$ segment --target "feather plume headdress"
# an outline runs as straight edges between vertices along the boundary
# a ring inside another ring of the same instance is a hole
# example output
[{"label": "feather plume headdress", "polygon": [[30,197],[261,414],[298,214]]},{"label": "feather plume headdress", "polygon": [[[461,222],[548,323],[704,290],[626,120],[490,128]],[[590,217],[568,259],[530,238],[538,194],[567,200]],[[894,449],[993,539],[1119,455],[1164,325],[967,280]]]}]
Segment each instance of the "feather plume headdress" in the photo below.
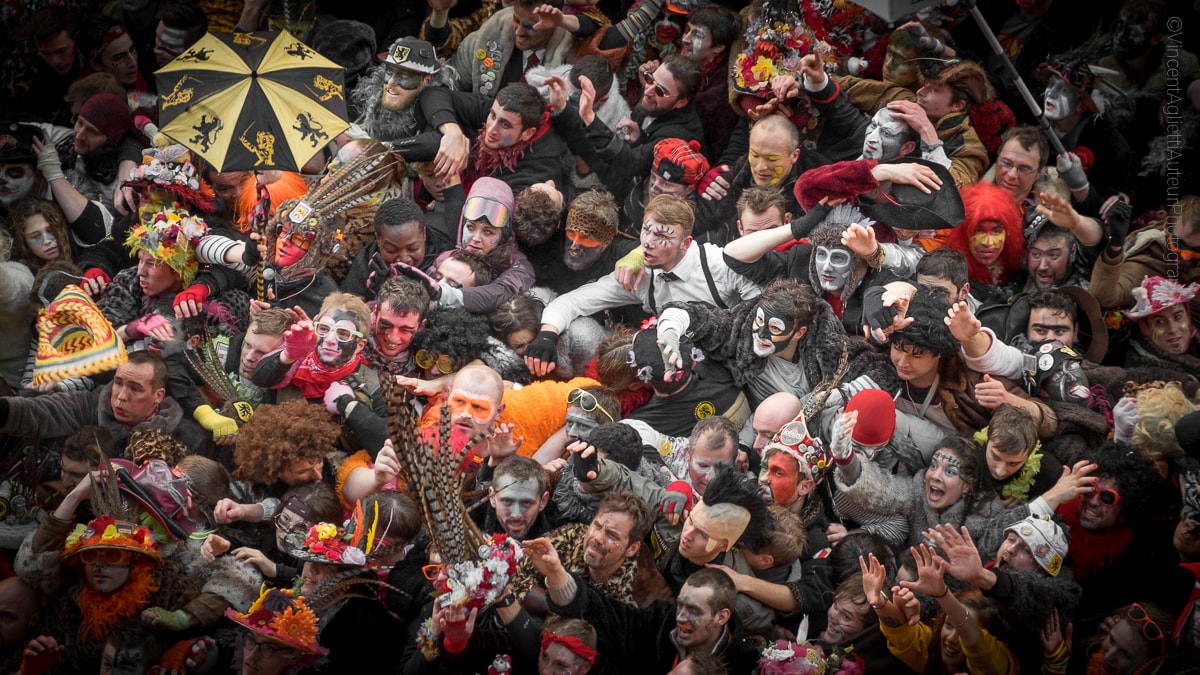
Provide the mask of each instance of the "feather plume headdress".
[{"label": "feather plume headdress", "polygon": [[329,175],[300,199],[289,199],[280,204],[271,220],[274,227],[266,228],[266,245],[268,251],[274,251],[277,240],[285,227],[294,235],[300,235],[309,242],[307,253],[299,261],[280,270],[281,277],[287,281],[321,272],[330,258],[342,250],[341,216],[354,207],[372,200],[392,182],[403,162],[399,156],[377,141],[368,141],[359,155]]}]

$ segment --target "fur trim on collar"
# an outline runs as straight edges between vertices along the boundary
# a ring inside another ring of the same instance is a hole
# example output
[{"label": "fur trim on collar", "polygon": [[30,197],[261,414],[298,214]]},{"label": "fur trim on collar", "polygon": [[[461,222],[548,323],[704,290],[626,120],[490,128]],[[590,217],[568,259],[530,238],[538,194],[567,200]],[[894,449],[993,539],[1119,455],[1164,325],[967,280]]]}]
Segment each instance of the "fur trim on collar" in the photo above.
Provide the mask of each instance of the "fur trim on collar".
[{"label": "fur trim on collar", "polygon": [[[534,135],[528,141],[498,150],[492,150],[485,147],[482,143],[477,141],[471,151],[469,164],[472,182],[475,177],[492,176],[502,171],[514,171],[518,162],[524,155],[527,149],[539,140],[549,131],[551,123],[548,109],[543,112],[542,120]],[[483,133],[482,127],[479,132],[480,137]]]}]

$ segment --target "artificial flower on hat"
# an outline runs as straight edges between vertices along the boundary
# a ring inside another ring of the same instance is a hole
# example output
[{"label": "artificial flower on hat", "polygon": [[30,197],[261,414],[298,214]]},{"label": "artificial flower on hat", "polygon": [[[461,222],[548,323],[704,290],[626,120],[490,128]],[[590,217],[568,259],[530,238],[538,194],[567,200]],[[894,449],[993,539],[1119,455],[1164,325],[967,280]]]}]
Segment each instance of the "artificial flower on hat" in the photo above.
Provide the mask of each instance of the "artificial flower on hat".
[{"label": "artificial flower on hat", "polygon": [[59,558],[64,562],[72,562],[80,552],[90,549],[108,549],[129,550],[149,557],[156,561],[161,560],[156,539],[149,528],[125,521],[118,520],[111,515],[102,515],[85,524],[78,524],[68,536]]},{"label": "artificial flower on hat", "polygon": [[300,561],[348,567],[364,566],[367,562],[365,553],[359,547],[350,544],[346,529],[333,523],[323,522],[312,526],[306,531],[291,532],[285,538],[285,543],[289,553]]},{"label": "artificial flower on hat", "polygon": [[839,651],[827,656],[821,646],[814,642],[798,643],[787,640],[779,639],[763,648],[758,663],[758,674],[763,675],[824,675],[828,674],[847,675],[858,675],[865,672],[865,664],[861,659],[847,651],[843,652]]},{"label": "artificial flower on hat", "polygon": [[194,280],[199,268],[196,250],[201,238],[208,233],[208,227],[202,218],[192,215],[175,204],[161,209],[132,229],[124,244],[130,250],[131,256],[136,256],[139,251],[146,251],[158,262],[166,265],[179,274],[185,287],[190,286]]},{"label": "artificial flower on hat", "polygon": [[304,598],[290,589],[269,589],[264,585],[260,591],[260,595],[244,614],[229,607],[223,612],[227,618],[276,644],[313,656],[326,655],[329,651],[318,644],[318,620],[314,612],[306,604]]},{"label": "artificial flower on hat", "polygon": [[1131,294],[1135,300],[1134,308],[1121,312],[1129,319],[1138,320],[1146,318],[1165,309],[1179,305],[1190,303],[1200,291],[1200,283],[1181,284],[1173,280],[1158,276],[1146,276],[1140,286],[1131,290]]}]

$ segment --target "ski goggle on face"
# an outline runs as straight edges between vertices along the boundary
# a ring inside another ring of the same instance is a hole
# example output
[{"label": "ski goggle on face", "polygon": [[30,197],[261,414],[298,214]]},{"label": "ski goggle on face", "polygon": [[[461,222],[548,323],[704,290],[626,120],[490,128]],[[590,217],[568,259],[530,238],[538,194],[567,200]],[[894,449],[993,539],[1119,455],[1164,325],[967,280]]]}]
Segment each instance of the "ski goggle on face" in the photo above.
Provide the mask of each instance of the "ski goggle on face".
[{"label": "ski goggle on face", "polygon": [[493,227],[502,229],[508,226],[510,211],[509,207],[491,198],[475,196],[468,199],[464,206],[462,215],[464,221],[474,221],[485,219]]}]

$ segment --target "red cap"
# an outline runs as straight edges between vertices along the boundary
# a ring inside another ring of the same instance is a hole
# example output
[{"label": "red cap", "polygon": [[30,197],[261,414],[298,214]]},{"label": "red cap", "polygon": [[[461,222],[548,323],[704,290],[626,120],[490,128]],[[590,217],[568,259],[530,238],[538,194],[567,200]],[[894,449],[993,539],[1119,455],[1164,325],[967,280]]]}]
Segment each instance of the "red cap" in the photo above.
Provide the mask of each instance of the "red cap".
[{"label": "red cap", "polygon": [[881,445],[892,439],[896,425],[896,413],[894,401],[887,392],[877,389],[866,389],[853,396],[846,406],[845,412],[860,411],[852,436],[853,441],[862,445],[873,446]]},{"label": "red cap", "polygon": [[695,186],[710,168],[709,162],[700,152],[700,142],[693,140],[686,142],[679,138],[667,138],[657,142],[654,147],[654,171],[665,180],[676,183]]}]

